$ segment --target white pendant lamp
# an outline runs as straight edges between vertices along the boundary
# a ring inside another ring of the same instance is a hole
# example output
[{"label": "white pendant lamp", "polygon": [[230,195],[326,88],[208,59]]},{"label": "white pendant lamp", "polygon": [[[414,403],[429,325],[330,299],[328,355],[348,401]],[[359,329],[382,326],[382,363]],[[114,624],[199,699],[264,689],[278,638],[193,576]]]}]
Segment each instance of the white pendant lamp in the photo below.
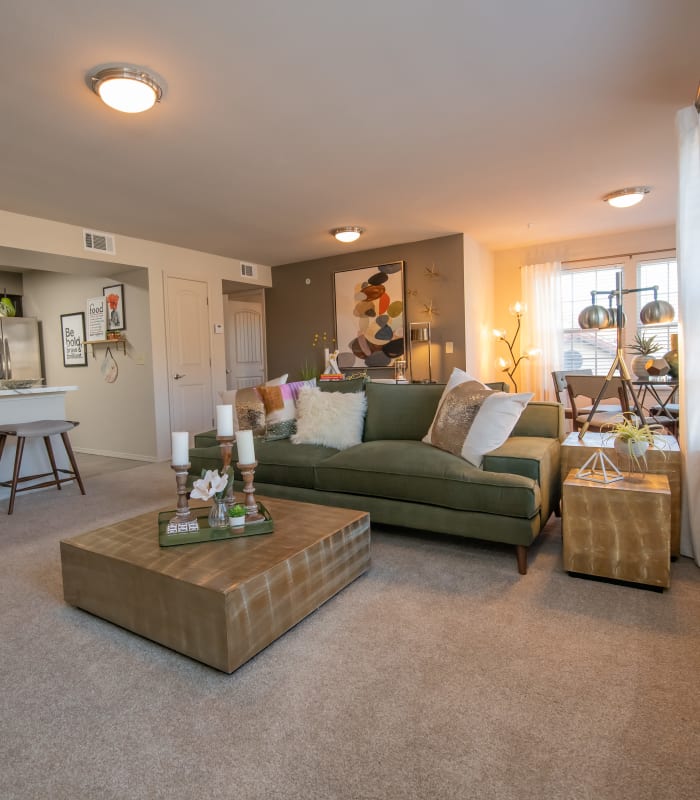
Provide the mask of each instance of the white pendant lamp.
[{"label": "white pendant lamp", "polygon": [[339,241],[345,243],[350,243],[356,241],[364,232],[363,228],[355,226],[345,226],[333,229],[329,232]]},{"label": "white pendant lamp", "polygon": [[646,186],[639,186],[637,187],[631,187],[615,191],[604,196],[603,200],[613,207],[622,208],[630,207],[639,203],[643,200],[644,196],[650,192],[650,187]]},{"label": "white pendant lamp", "polygon": [[162,88],[153,76],[139,68],[126,66],[101,69],[90,76],[91,89],[100,97],[105,104],[117,110],[127,113],[140,113],[149,109],[161,100],[163,92]]}]

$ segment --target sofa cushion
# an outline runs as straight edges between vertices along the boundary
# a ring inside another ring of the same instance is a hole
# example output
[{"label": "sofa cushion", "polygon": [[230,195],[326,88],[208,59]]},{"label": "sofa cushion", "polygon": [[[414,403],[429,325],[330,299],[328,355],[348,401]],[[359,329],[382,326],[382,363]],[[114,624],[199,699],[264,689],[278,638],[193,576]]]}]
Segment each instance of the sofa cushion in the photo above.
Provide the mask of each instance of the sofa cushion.
[{"label": "sofa cushion", "polygon": [[[444,384],[404,384],[368,382],[366,386],[368,405],[363,441],[390,439],[407,439],[420,440],[424,437],[432,422],[445,386]],[[501,381],[485,386],[498,390],[503,390],[504,385]]]},{"label": "sofa cushion", "polygon": [[525,476],[492,472],[476,468],[461,458],[418,441],[398,440],[376,440],[337,453],[319,462],[316,467],[316,487],[321,490],[379,497],[428,504],[463,511],[472,511],[517,517],[529,518],[539,512],[541,503],[539,486],[534,479]]},{"label": "sofa cushion", "polygon": [[379,440],[421,440],[430,425],[445,385],[435,384],[385,384],[369,382],[366,388],[368,407],[363,438],[365,442]]},{"label": "sofa cushion", "polygon": [[[315,488],[315,465],[338,452],[334,449],[317,445],[295,446],[287,439],[272,441],[257,439],[255,443],[255,450],[258,463],[255,473],[255,483],[277,484],[294,487]],[[220,446],[204,448],[195,448],[190,450],[190,474],[199,476],[204,469],[220,469],[222,464]],[[232,465],[237,463],[237,451],[234,443],[232,455]],[[240,479],[239,471],[234,469],[236,480]]]}]

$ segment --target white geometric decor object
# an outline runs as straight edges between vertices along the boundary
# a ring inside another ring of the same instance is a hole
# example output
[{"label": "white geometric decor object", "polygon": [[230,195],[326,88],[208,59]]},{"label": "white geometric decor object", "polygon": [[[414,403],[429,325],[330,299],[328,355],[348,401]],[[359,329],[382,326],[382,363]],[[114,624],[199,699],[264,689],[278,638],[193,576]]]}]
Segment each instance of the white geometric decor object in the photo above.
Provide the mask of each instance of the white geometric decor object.
[{"label": "white geometric decor object", "polygon": [[575,477],[598,483],[606,484],[621,480],[624,480],[624,476],[602,449],[597,449],[581,467]]}]

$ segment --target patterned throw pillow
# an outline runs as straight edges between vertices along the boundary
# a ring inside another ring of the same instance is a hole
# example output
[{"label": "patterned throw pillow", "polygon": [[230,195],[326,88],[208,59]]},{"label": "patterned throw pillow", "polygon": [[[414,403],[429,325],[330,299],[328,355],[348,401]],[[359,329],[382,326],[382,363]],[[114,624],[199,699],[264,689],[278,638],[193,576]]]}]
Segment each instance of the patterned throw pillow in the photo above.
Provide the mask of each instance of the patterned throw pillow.
[{"label": "patterned throw pillow", "polygon": [[235,398],[234,430],[253,430],[254,436],[259,437],[263,436],[265,432],[266,419],[264,403],[260,392],[262,387],[251,387],[237,390]]},{"label": "patterned throw pillow", "polygon": [[300,392],[303,387],[316,387],[316,379],[305,381],[299,381],[271,387],[258,387],[264,404],[266,419],[266,426],[264,438],[268,440],[274,440],[288,438],[296,431],[296,403]]},{"label": "patterned throw pillow", "polygon": [[[263,401],[259,392],[260,386],[243,389],[233,389],[219,392],[221,404],[230,405],[234,408],[233,422],[234,426],[234,432],[240,429],[253,429],[255,436],[263,436],[265,429],[265,413]],[[286,383],[288,375],[285,374],[279,377],[271,379],[265,382],[264,386],[276,386]]]},{"label": "patterned throw pillow", "polygon": [[481,467],[484,455],[501,446],[509,436],[528,402],[533,397],[532,393],[511,394],[492,390],[463,371],[455,369],[452,374],[441,397],[434,419],[423,442],[459,456],[477,467]]}]

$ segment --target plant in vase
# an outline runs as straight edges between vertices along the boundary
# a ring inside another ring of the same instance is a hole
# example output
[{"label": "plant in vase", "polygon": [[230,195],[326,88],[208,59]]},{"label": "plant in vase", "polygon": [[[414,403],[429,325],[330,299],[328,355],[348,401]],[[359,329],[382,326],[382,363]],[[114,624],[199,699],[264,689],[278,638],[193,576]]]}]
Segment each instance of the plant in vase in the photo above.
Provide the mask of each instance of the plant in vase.
[{"label": "plant in vase", "polygon": [[[318,378],[328,366],[327,361],[329,351],[335,344],[335,339],[328,336],[327,332],[322,333],[314,332],[312,340],[313,355],[311,361],[305,360],[300,370],[301,380],[310,380],[314,378]],[[316,354],[316,348],[323,349],[323,369],[318,369],[318,358]]]},{"label": "plant in vase", "polygon": [[644,332],[638,332],[635,336],[633,344],[629,345],[628,351],[635,354],[631,364],[631,370],[637,377],[642,378],[648,377],[646,365],[652,355],[660,351],[661,345],[656,343],[656,335],[646,336]]},{"label": "plant in vase", "polygon": [[225,496],[233,482],[234,476],[232,468],[228,466],[220,475],[218,470],[202,470],[202,477],[194,482],[190,497],[205,500],[214,499],[208,518],[209,528],[228,528],[229,524]]},{"label": "plant in vase", "polygon": [[240,503],[235,503],[228,511],[230,527],[235,528],[243,527],[245,524],[246,509],[244,505]]},{"label": "plant in vase", "polygon": [[633,464],[640,473],[646,471],[646,452],[651,446],[661,451],[666,447],[666,443],[662,436],[663,426],[656,424],[639,424],[638,418],[631,412],[624,412],[622,421],[605,425],[601,429],[602,439],[605,444],[611,437],[613,441],[613,446],[617,453],[630,458],[630,472]]}]

